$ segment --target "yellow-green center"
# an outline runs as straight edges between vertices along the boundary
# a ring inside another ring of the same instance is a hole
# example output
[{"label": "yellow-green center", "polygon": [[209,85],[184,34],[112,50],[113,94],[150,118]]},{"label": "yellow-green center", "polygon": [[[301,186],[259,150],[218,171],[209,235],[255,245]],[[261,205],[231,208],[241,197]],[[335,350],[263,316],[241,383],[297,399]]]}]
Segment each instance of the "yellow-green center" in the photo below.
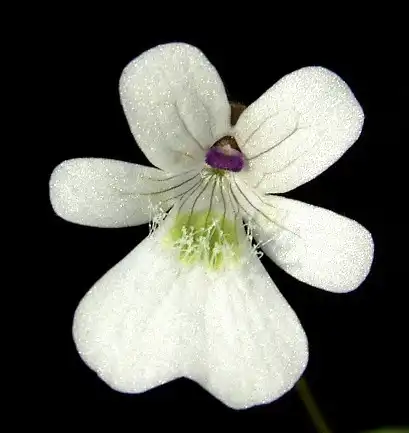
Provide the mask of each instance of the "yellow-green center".
[{"label": "yellow-green center", "polygon": [[193,264],[198,262],[202,262],[210,268],[215,270],[220,269],[227,260],[234,260],[238,258],[239,248],[239,243],[235,224],[223,215],[209,210],[179,214],[166,240],[166,243],[178,248],[180,260],[186,264]]}]

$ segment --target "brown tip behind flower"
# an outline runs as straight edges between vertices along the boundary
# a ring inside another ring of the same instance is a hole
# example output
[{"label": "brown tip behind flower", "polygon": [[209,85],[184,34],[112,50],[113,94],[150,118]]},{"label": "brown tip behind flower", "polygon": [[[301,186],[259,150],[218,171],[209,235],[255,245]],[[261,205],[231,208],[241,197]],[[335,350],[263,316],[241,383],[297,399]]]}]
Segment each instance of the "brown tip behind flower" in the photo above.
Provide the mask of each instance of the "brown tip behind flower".
[{"label": "brown tip behind flower", "polygon": [[231,110],[231,125],[234,126],[237,122],[237,121],[244,110],[245,110],[246,106],[240,103],[232,102],[230,102]]}]

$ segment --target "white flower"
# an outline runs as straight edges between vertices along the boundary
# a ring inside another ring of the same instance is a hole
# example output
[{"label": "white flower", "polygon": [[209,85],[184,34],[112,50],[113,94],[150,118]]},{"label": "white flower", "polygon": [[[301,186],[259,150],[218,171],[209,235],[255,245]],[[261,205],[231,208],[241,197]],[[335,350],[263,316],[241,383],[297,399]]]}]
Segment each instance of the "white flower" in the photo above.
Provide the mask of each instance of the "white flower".
[{"label": "white flower", "polygon": [[307,339],[299,321],[264,269],[249,239],[253,237],[266,255],[291,275],[308,284],[337,293],[350,291],[358,287],[368,274],[373,259],[373,243],[370,233],[356,222],[326,210],[271,194],[289,191],[311,180],[331,165],[353,144],[360,134],[364,118],[361,108],[348,87],[337,75],[320,67],[306,67],[284,77],[242,113],[236,125],[230,125],[230,108],[221,79],[214,68],[199,50],[189,45],[176,43],[159,46],[146,52],[126,66],[120,81],[121,102],[135,139],[155,168],[105,159],[77,159],[65,161],[54,170],[50,182],[50,195],[55,212],[64,219],[81,224],[100,227],[120,227],[152,222],[151,234],[126,257],[97,282],[81,301],[75,314],[73,329],[74,339],[82,360],[113,388],[126,393],[139,393],[181,376],[194,380],[231,408],[243,408],[272,401],[291,389],[305,369],[308,358]]}]

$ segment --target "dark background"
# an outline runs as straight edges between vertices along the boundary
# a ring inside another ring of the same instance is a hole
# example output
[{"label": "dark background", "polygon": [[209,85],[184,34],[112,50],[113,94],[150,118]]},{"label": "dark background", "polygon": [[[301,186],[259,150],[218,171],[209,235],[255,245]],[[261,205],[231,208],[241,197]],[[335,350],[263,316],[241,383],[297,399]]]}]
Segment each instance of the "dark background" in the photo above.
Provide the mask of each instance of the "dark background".
[{"label": "dark background", "polygon": [[[149,164],[134,141],[121,108],[118,93],[118,81],[122,70],[130,60],[157,44],[175,41],[187,42],[200,48],[219,71],[231,100],[250,104],[285,74],[304,66],[319,65],[332,70],[347,82],[365,111],[366,119],[362,136],[340,160],[316,179],[284,195],[326,208],[356,220],[370,230],[375,240],[375,257],[371,273],[361,287],[352,293],[340,295],[328,293],[299,282],[287,275],[266,258],[262,260],[276,284],[300,318],[310,341],[310,361],[305,375],[324,415],[335,432],[352,432],[388,425],[401,425],[409,422],[404,393],[409,383],[405,375],[405,353],[407,326],[398,311],[408,284],[393,285],[387,275],[386,261],[393,254],[388,252],[387,235],[393,228],[386,220],[389,207],[390,179],[394,166],[389,163],[388,150],[402,144],[392,126],[399,109],[398,100],[402,90],[394,71],[400,70],[400,54],[394,51],[397,47],[382,39],[377,40],[365,33],[335,40],[336,28],[323,35],[274,34],[273,28],[247,34],[245,30],[224,32],[218,26],[186,31],[181,25],[171,29],[156,26],[123,34],[109,26],[73,20],[63,26],[51,23],[41,40],[41,53],[39,85],[41,96],[41,114],[46,124],[43,150],[46,157],[43,190],[47,195],[47,182],[53,168],[63,160],[78,157],[105,157],[145,164]],[[273,432],[314,432],[313,427],[294,389],[274,403],[242,411],[230,410],[193,382],[181,379],[140,395],[124,395],[111,390],[82,362],[76,352],[71,335],[72,318],[77,304],[93,283],[136,246],[148,233],[147,226],[122,229],[99,229],[80,226],[66,222],[54,215],[48,203],[46,242],[49,253],[44,263],[48,283],[43,291],[40,319],[44,323],[43,336],[44,347],[36,346],[41,368],[41,393],[48,411],[62,414],[67,420],[84,410],[102,420],[108,414],[115,414],[126,423],[147,423],[154,427],[156,420],[164,418],[169,426],[198,428],[201,420],[224,419],[232,423],[250,420],[253,427],[265,425]]]}]

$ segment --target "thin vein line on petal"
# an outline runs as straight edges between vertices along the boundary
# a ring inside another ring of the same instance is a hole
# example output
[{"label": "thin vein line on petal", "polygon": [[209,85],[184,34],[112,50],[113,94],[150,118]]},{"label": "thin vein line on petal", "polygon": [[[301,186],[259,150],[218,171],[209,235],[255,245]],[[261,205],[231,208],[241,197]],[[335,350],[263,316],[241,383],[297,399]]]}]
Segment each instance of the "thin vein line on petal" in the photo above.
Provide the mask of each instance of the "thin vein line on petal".
[{"label": "thin vein line on petal", "polygon": [[174,199],[178,198],[185,195],[186,194],[188,194],[192,189],[196,187],[202,183],[202,180],[200,180],[197,182],[191,187],[187,190],[182,192],[175,196],[173,196],[162,201],[164,201],[165,202]]},{"label": "thin vein line on petal", "polygon": [[[208,121],[210,126],[212,125],[212,115],[211,110],[210,112],[208,108],[205,104],[201,98],[199,98],[200,101],[207,114]],[[211,132],[214,139],[214,137],[213,130],[211,130]]]},{"label": "thin vein line on petal", "polygon": [[224,229],[224,225],[226,217],[227,208],[226,206],[226,202],[223,191],[223,179],[221,179],[219,180],[220,192],[223,202],[223,209],[222,226],[222,230]]},{"label": "thin vein line on petal", "polygon": [[213,186],[211,194],[209,208],[206,217],[205,222],[205,226],[207,226],[208,220],[209,217],[212,209],[213,203],[214,193],[217,183],[217,179],[213,182]]},{"label": "thin vein line on petal", "polygon": [[305,150],[290,161],[284,166],[278,170],[274,171],[264,172],[260,181],[257,182],[256,186],[254,186],[254,188],[258,188],[261,183],[262,183],[264,178],[267,176],[274,175],[282,172],[292,165],[298,160],[305,154],[315,148],[319,143],[315,143],[309,148],[305,149]]},{"label": "thin vein line on petal", "polygon": [[204,187],[200,193],[198,194],[193,203],[188,220],[187,225],[191,224],[190,223],[191,218],[193,214],[194,209],[199,198],[204,192],[207,188],[208,184],[209,184],[212,177],[210,177],[208,181],[206,183]]},{"label": "thin vein line on petal", "polygon": [[277,115],[277,113],[275,113],[271,115],[266,117],[258,127],[253,131],[251,133],[240,147],[243,150],[246,145],[251,139],[261,128],[269,119]]},{"label": "thin vein line on petal", "polygon": [[235,222],[234,226],[236,233],[237,231],[237,227],[238,219],[242,217],[239,215],[240,211],[239,213],[240,208],[236,200],[237,210],[235,208],[233,202],[234,204],[233,198],[231,195],[231,186],[229,181],[229,183],[228,195],[234,214],[234,218]]},{"label": "thin vein line on petal", "polygon": [[170,191],[179,187],[182,186],[195,178],[201,174],[199,173],[196,174],[196,175],[191,178],[190,178],[179,184],[166,189],[165,190],[157,191],[149,193],[139,193],[139,195],[147,196],[150,195],[155,195]]},{"label": "thin vein line on petal", "polygon": [[174,178],[179,177],[192,172],[197,170],[195,169],[191,169],[191,170],[170,176],[165,178],[159,179],[152,178],[148,176],[143,176],[145,180],[146,179],[154,181],[166,181]]},{"label": "thin vein line on petal", "polygon": [[[233,178],[235,185],[243,197],[244,197],[251,207],[261,214],[261,215],[273,224],[277,226],[283,230],[287,231],[302,239],[300,235],[285,227],[268,217],[265,213],[255,206],[254,205],[243,192],[239,186],[236,181],[235,176],[233,176]],[[236,199],[241,208],[251,217],[252,217],[249,213],[249,212],[244,209],[240,204],[236,196]],[[235,196],[234,192],[232,191],[233,195]],[[260,225],[259,222],[258,225]]]},{"label": "thin vein line on petal", "polygon": [[309,152],[315,147],[318,145],[318,142],[317,142],[310,147],[312,148],[308,148],[306,149],[295,158],[279,170],[271,172],[268,173],[271,174],[277,174],[283,171],[289,167],[293,164],[305,154],[308,152]]},{"label": "thin vein line on petal", "polygon": [[187,133],[194,141],[199,147],[202,151],[206,151],[205,150],[200,143],[189,129],[182,116],[181,115],[177,101],[175,101],[174,104],[177,114],[184,128]]},{"label": "thin vein line on petal", "polygon": [[201,179],[190,189],[194,191],[191,191],[189,195],[188,192],[190,191],[188,191],[182,194],[186,194],[186,195],[182,200],[179,206],[179,209],[183,209],[182,208],[187,201],[196,191],[201,185],[204,182],[203,179]]},{"label": "thin vein line on petal", "polygon": [[289,135],[288,135],[279,142],[276,144],[272,145],[272,146],[256,155],[246,159],[249,161],[251,161],[267,153],[273,149],[278,147],[279,146],[296,133],[300,128],[296,127],[295,128]]}]

